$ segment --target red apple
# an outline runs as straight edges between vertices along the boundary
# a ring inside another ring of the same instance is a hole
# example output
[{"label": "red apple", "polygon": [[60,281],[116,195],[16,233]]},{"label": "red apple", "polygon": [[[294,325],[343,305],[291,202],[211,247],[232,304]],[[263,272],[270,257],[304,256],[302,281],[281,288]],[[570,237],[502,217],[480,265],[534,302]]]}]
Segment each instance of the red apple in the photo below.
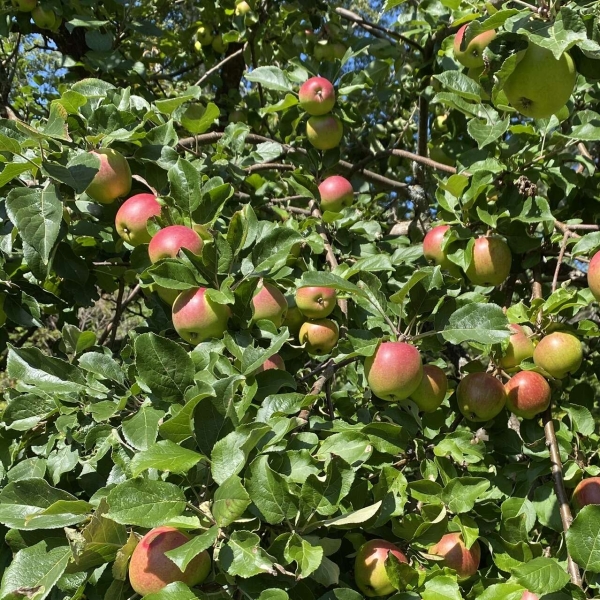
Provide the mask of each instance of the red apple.
[{"label": "red apple", "polygon": [[512,254],[507,244],[502,239],[495,237],[480,237],[475,240],[473,251],[473,257],[466,274],[470,281],[477,285],[491,285],[496,286],[502,284],[508,276],[510,272],[512,261]]},{"label": "red apple", "polygon": [[155,216],[159,216],[161,212],[161,207],[154,195],[143,193],[132,196],[123,203],[116,214],[115,222],[116,230],[120,237],[133,246],[150,242],[151,236],[147,229],[147,224],[149,219]]},{"label": "red apple", "polygon": [[129,580],[132,587],[137,593],[143,596],[153,593],[157,593],[169,584],[175,582],[182,582],[191,587],[203,582],[211,571],[211,560],[208,552],[204,551],[194,557],[183,573],[177,565],[164,554],[185,544],[191,540],[187,535],[172,527],[164,526],[153,529],[143,537],[134,550],[132,554],[129,566]]},{"label": "red apple", "polygon": [[100,160],[99,170],[96,174],[86,190],[87,195],[94,200],[103,204],[109,204],[113,202],[118,198],[126,195],[130,192],[132,183],[131,172],[127,161],[123,155],[116,151],[110,148],[106,148],[89,152]]},{"label": "red apple", "polygon": [[540,374],[533,371],[522,371],[511,378],[505,385],[505,389],[507,397],[506,402],[506,406],[512,413],[525,419],[532,419],[538,414],[544,411],[550,405],[551,397],[551,390],[549,384]]},{"label": "red apple", "polygon": [[475,574],[479,567],[481,555],[481,550],[477,540],[468,550],[460,533],[448,533],[442,537],[440,541],[429,549],[428,553],[439,556],[444,558],[442,565],[456,571],[458,578],[462,580],[467,579]]},{"label": "red apple", "polygon": [[254,373],[261,373],[271,369],[280,370],[286,370],[285,364],[283,360],[279,354],[274,354],[263,363]]},{"label": "red apple", "polygon": [[423,240],[423,252],[424,256],[427,260],[431,261],[445,269],[450,270],[456,270],[457,266],[448,259],[446,252],[442,248],[442,242],[445,234],[451,227],[447,225],[440,225],[435,227],[428,232]]},{"label": "red apple", "polygon": [[331,82],[323,77],[312,77],[302,84],[299,91],[299,103],[301,108],[311,115],[315,116],[324,115],[330,112],[333,108],[335,104],[335,91]]},{"label": "red apple", "polygon": [[535,594],[532,593],[528,591],[525,591],[522,596],[521,599],[522,600],[539,600],[539,597]]},{"label": "red apple", "polygon": [[546,336],[536,345],[533,356],[534,363],[551,376],[559,379],[564,378],[567,374],[576,372],[581,365],[583,358],[583,352],[581,343],[578,338],[571,334],[563,332],[554,332]]},{"label": "red apple", "polygon": [[457,61],[463,65],[470,68],[476,67],[484,65],[483,54],[484,50],[496,36],[496,32],[492,30],[484,32],[474,37],[467,46],[464,42],[464,34],[469,24],[464,24],[458,31],[454,39],[454,55]]},{"label": "red apple", "polygon": [[297,290],[295,298],[296,305],[303,315],[310,319],[315,319],[328,317],[333,311],[336,305],[337,295],[335,288],[321,287],[304,287]]},{"label": "red apple", "polygon": [[512,324],[508,327],[513,333],[509,339],[508,345],[503,356],[498,360],[498,364],[505,370],[510,371],[516,369],[522,361],[533,356],[534,350],[534,346],[530,336],[532,333],[530,329],[516,324]]},{"label": "red apple", "polygon": [[197,255],[201,253],[203,246],[203,241],[199,234],[191,228],[180,225],[172,225],[158,231],[151,240],[149,244],[148,251],[151,262],[155,263],[161,259],[177,257],[182,248],[185,248]]},{"label": "red apple", "polygon": [[207,288],[200,287],[185,291],[178,295],[173,305],[172,318],[175,329],[184,340],[192,344],[197,344],[208,339],[222,337],[227,328],[228,320],[231,313],[229,307],[212,301],[206,294]]},{"label": "red apple", "polygon": [[321,201],[320,206],[322,211],[340,212],[345,207],[351,206],[354,200],[354,191],[351,183],[344,177],[335,175],[327,178],[318,186]]},{"label": "red apple", "polygon": [[336,322],[329,319],[321,319],[319,320],[305,322],[300,329],[299,336],[300,343],[305,345],[306,350],[309,354],[318,356],[330,353],[337,344],[339,337],[339,328]]},{"label": "red apple", "polygon": [[469,420],[475,422],[482,422],[490,420],[499,414],[505,406],[506,400],[506,395],[503,384],[495,377],[489,373],[477,372],[468,374],[462,379],[457,388],[456,395],[459,409],[464,416]]},{"label": "red apple", "polygon": [[591,259],[588,267],[587,280],[589,288],[596,300],[600,301],[600,252],[597,252]]},{"label": "red apple", "polygon": [[428,413],[434,412],[442,403],[446,395],[448,384],[448,380],[446,375],[442,369],[434,365],[425,365],[423,368],[423,376],[416,390],[412,393],[410,397],[417,405],[421,411]]},{"label": "red apple", "polygon": [[591,478],[584,479],[577,485],[572,495],[572,502],[575,508],[579,510],[588,505],[600,505],[600,477],[589,477]]},{"label": "red apple", "polygon": [[280,327],[286,315],[288,307],[287,301],[285,297],[278,288],[269,283],[263,282],[257,287],[252,302],[252,323],[256,322],[260,320],[268,320],[274,323],[276,327]]},{"label": "red apple", "polygon": [[420,354],[416,347],[403,342],[385,342],[380,344],[373,356],[367,358],[364,365],[364,369],[368,384],[372,392],[381,399],[389,401],[404,400],[414,393],[420,384],[423,374],[423,368]]},{"label": "red apple", "polygon": [[365,543],[359,550],[355,558],[354,573],[356,585],[366,597],[375,597],[389,595],[397,590],[391,583],[386,571],[385,562],[389,554],[393,554],[401,563],[408,563],[407,557],[398,547],[391,543],[381,539],[376,539]]},{"label": "red apple", "polygon": [[306,134],[309,141],[314,147],[320,150],[328,150],[338,147],[341,141],[343,134],[343,125],[339,118],[330,114],[321,116],[313,116],[308,119],[306,127]]}]

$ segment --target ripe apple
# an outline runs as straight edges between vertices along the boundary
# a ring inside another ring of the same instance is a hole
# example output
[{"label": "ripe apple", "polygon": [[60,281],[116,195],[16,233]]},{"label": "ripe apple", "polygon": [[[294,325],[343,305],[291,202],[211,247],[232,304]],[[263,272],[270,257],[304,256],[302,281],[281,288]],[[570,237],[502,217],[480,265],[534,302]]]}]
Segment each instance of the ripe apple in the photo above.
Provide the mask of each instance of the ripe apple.
[{"label": "ripe apple", "polygon": [[187,226],[177,225],[172,225],[158,231],[151,240],[149,244],[148,251],[151,262],[155,263],[160,260],[166,258],[176,258],[181,249],[185,248],[197,255],[201,253],[203,246],[203,240],[197,232]]},{"label": "ripe apple", "polygon": [[172,318],[175,329],[182,339],[192,344],[197,344],[209,338],[221,338],[227,328],[228,320],[231,314],[228,306],[213,302],[206,294],[207,288],[200,287],[187,290],[179,294],[173,304]]},{"label": "ripe apple", "polygon": [[508,276],[510,272],[512,261],[512,255],[509,247],[502,239],[495,237],[483,237],[476,238],[473,249],[473,257],[471,263],[466,271],[466,275],[472,283],[483,286],[488,285],[496,286],[502,284]]},{"label": "ripe apple", "polygon": [[218,34],[218,35],[214,37],[211,44],[212,48],[217,54],[223,54],[227,51],[229,43],[224,42],[222,34]]},{"label": "ripe apple", "polygon": [[151,236],[147,229],[148,220],[153,217],[161,214],[161,207],[154,195],[143,193],[132,196],[123,203],[116,214],[115,223],[116,230],[120,237],[133,246],[151,242]]},{"label": "ripe apple", "polygon": [[209,28],[204,25],[200,25],[197,30],[196,35],[196,39],[198,43],[202,46],[206,46],[211,44],[214,38],[212,33]]},{"label": "ripe apple", "polygon": [[454,570],[457,573],[459,580],[464,580],[474,575],[478,571],[481,555],[481,550],[477,540],[468,550],[460,533],[448,533],[442,537],[440,541],[429,549],[428,553],[434,555],[443,557],[442,565]]},{"label": "ripe apple", "polygon": [[99,169],[86,190],[87,195],[94,200],[103,204],[112,204],[116,199],[129,193],[131,189],[132,181],[131,172],[127,161],[122,154],[110,148],[105,148],[89,152],[96,156],[100,161]]},{"label": "ripe apple", "polygon": [[596,505],[600,504],[600,477],[589,477],[591,478],[584,479],[577,485],[572,495],[572,502],[574,507],[579,510],[588,505]]},{"label": "ripe apple", "polygon": [[523,371],[513,376],[505,385],[506,397],[506,406],[512,413],[525,419],[532,419],[538,414],[544,411],[550,405],[551,397],[551,390],[549,385],[542,375],[533,371]]},{"label": "ripe apple", "polygon": [[331,82],[323,77],[312,77],[302,84],[299,90],[299,106],[309,114],[315,116],[324,115],[330,112],[334,107],[336,98],[334,88]]},{"label": "ripe apple", "polygon": [[388,595],[396,591],[390,581],[385,568],[385,562],[391,552],[401,563],[408,563],[407,557],[397,546],[385,540],[380,539],[376,539],[367,542],[360,548],[355,558],[354,575],[356,584],[360,591],[367,597],[375,597]]},{"label": "ripe apple", "polygon": [[12,0],[12,5],[20,11],[23,12],[31,12],[37,5],[37,0]]},{"label": "ripe apple", "polygon": [[583,352],[581,343],[578,338],[571,334],[563,332],[554,332],[542,338],[535,348],[533,358],[535,364],[553,377],[559,379],[564,378],[567,374],[576,372],[581,365],[583,358]]},{"label": "ripe apple", "polygon": [[314,147],[320,150],[327,150],[335,148],[340,144],[343,134],[343,125],[339,118],[333,115],[329,114],[320,116],[313,116],[308,119],[306,127],[306,134],[309,141]]},{"label": "ripe apple", "polygon": [[183,573],[179,568],[165,553],[186,544],[191,538],[173,527],[163,526],[152,530],[143,537],[133,551],[129,566],[129,580],[132,587],[137,593],[143,596],[158,592],[171,583],[180,581],[191,587],[203,582],[211,571],[211,558],[206,550],[194,557]]},{"label": "ripe apple", "polygon": [[522,600],[539,600],[539,597],[531,592],[527,591],[525,591],[522,596],[521,599]]},{"label": "ripe apple", "polygon": [[589,288],[596,300],[600,301],[600,252],[596,252],[591,260],[588,267],[587,280]]},{"label": "ripe apple", "polygon": [[484,32],[476,36],[470,41],[468,45],[464,45],[464,38],[465,32],[469,24],[465,24],[457,32],[454,39],[454,56],[456,60],[466,67],[470,68],[484,65],[483,54],[484,50],[496,36],[496,32],[492,30]]},{"label": "ripe apple", "polygon": [[509,329],[513,332],[509,339],[505,354],[498,360],[498,364],[505,370],[509,372],[517,368],[522,361],[533,356],[534,346],[532,341],[529,336],[532,334],[531,330],[516,324],[510,324]]},{"label": "ripe apple", "polygon": [[504,84],[504,91],[511,105],[524,115],[536,119],[547,118],[562,108],[567,102],[573,91],[576,82],[577,74],[572,58],[565,51],[557,61],[551,50],[530,43],[522,58]]},{"label": "ripe apple", "polygon": [[274,369],[277,370],[286,370],[285,364],[283,360],[279,354],[274,354],[263,363],[255,372],[256,374],[261,373],[265,371]]},{"label": "ripe apple", "polygon": [[32,18],[35,24],[42,29],[48,29],[53,30],[57,29],[61,22],[61,18],[51,9],[45,10],[42,6],[38,5],[32,10]]},{"label": "ripe apple", "polygon": [[320,184],[318,188],[321,200],[320,205],[322,212],[329,211],[336,212],[340,212],[344,207],[351,206],[354,200],[354,191],[351,183],[345,178],[341,176],[335,175],[327,178]]},{"label": "ripe apple", "polygon": [[368,384],[372,392],[378,397],[384,400],[391,401],[404,400],[413,394],[418,387],[423,376],[423,368],[420,354],[415,346],[402,342],[382,342],[373,356],[367,358],[364,365],[364,369]]},{"label": "ripe apple", "polygon": [[288,305],[285,297],[278,288],[269,283],[262,282],[256,289],[252,302],[252,322],[256,322],[260,320],[268,320],[274,323],[276,327],[280,327],[285,317],[288,307]]},{"label": "ripe apple", "polygon": [[423,253],[425,258],[429,261],[433,261],[436,265],[440,265],[444,269],[456,272],[457,266],[448,259],[446,252],[442,248],[442,242],[445,234],[451,227],[447,225],[440,225],[431,229],[425,236],[423,240]]},{"label": "ripe apple", "polygon": [[425,365],[423,368],[423,376],[416,390],[412,393],[410,397],[417,405],[421,411],[428,413],[434,412],[441,404],[445,398],[448,386],[448,380],[446,375],[442,369],[434,365]]},{"label": "ripe apple", "polygon": [[336,305],[337,295],[335,288],[323,287],[304,287],[298,289],[295,297],[296,305],[302,314],[309,319],[316,319],[328,317],[333,311]]},{"label": "ripe apple", "polygon": [[300,329],[299,336],[300,343],[305,345],[306,351],[311,355],[318,356],[328,354],[337,344],[339,337],[339,328],[336,322],[329,319],[322,319],[318,320],[305,322]]},{"label": "ripe apple", "polygon": [[477,422],[484,422],[493,418],[499,414],[505,406],[506,400],[506,395],[504,387],[498,379],[489,373],[477,372],[468,374],[462,379],[457,388],[456,395],[459,409],[464,416],[470,421]]}]

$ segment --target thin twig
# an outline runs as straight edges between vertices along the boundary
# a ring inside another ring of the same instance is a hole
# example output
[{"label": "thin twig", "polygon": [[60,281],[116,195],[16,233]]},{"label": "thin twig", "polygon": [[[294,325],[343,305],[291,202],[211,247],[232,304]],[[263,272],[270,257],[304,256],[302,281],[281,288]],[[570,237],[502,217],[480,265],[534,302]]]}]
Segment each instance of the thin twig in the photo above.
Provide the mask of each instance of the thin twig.
[{"label": "thin twig", "polygon": [[261,163],[246,167],[244,170],[249,174],[256,172],[268,170],[290,171],[296,169],[295,165],[280,163]]},{"label": "thin twig", "polygon": [[571,232],[568,230],[564,232],[557,264],[555,270],[551,289],[553,293],[556,290],[561,266],[565,252],[568,240],[571,236]]},{"label": "thin twig", "polygon": [[245,50],[245,46],[238,50],[227,56],[222,60],[210,69],[204,73],[204,75],[193,85],[199,86],[213,73],[217,71],[228,62],[234,58],[242,54]]},{"label": "thin twig", "polygon": [[[99,345],[103,345],[111,332],[118,326],[117,310],[113,319],[108,325],[105,330],[102,334],[98,342]],[[121,315],[124,309],[132,302],[133,302],[141,291],[141,287],[138,283],[133,289],[127,297],[126,299],[122,301],[120,311]],[[120,314],[118,315],[120,319]]]}]

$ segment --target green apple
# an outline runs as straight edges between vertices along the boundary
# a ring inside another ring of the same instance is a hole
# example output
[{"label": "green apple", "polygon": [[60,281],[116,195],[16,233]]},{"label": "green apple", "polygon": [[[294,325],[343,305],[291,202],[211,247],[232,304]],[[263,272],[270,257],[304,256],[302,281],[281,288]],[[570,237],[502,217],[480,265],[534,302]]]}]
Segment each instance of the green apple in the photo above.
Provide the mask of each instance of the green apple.
[{"label": "green apple", "polygon": [[204,25],[200,25],[196,32],[196,41],[202,46],[207,46],[212,43],[214,38],[213,34],[208,27]]},{"label": "green apple", "polygon": [[573,91],[576,82],[577,74],[573,60],[567,52],[563,53],[559,59],[555,58],[551,50],[530,43],[522,58],[504,84],[504,91],[511,105],[524,115],[535,119],[548,118],[561,109],[568,101]]},{"label": "green apple", "polygon": [[124,156],[115,150],[108,148],[89,152],[94,155],[99,159],[100,163],[99,169],[86,190],[87,195],[94,200],[103,204],[111,204],[118,198],[126,195],[130,192],[132,184],[132,178],[130,168],[127,161]]},{"label": "green apple", "polygon": [[299,337],[300,343],[304,345],[307,352],[313,356],[319,356],[329,354],[337,344],[339,337],[339,328],[336,322],[329,319],[321,319],[317,320],[305,322],[300,328]]},{"label": "green apple", "polygon": [[462,379],[457,388],[456,395],[458,406],[461,412],[469,421],[476,422],[484,422],[490,420],[499,414],[504,408],[506,401],[506,393],[503,385],[497,378],[488,373],[477,372],[468,374]]},{"label": "green apple", "polygon": [[341,141],[343,134],[343,125],[339,118],[333,115],[329,114],[320,116],[313,116],[308,119],[306,127],[306,134],[309,141],[314,147],[320,150],[328,150],[338,147]]},{"label": "green apple", "polygon": [[236,2],[235,11],[235,15],[240,16],[246,15],[248,13],[252,11],[252,8],[249,3],[245,0],[239,0]]},{"label": "green apple", "polygon": [[360,548],[355,558],[354,575],[356,584],[360,591],[367,597],[377,597],[391,594],[397,590],[392,584],[387,574],[385,566],[386,560],[390,554],[394,555],[401,563],[408,563],[407,557],[397,546],[385,540],[380,539],[376,539],[367,542]]},{"label": "green apple", "polygon": [[20,11],[23,12],[32,12],[37,5],[37,0],[12,0],[12,5]]},{"label": "green apple", "polygon": [[551,401],[551,390],[549,384],[543,376],[536,372],[532,371],[522,371],[511,378],[505,385],[506,397],[507,395],[506,405],[509,410],[516,415],[526,419],[531,419],[548,408]]},{"label": "green apple", "polygon": [[442,403],[446,395],[448,384],[448,380],[446,375],[442,369],[434,365],[425,365],[423,368],[423,375],[417,389],[409,396],[417,405],[421,411],[428,413],[434,412]]},{"label": "green apple", "polygon": [[442,537],[440,541],[428,550],[429,554],[443,557],[442,565],[454,570],[457,573],[459,580],[464,580],[469,578],[475,574],[479,567],[481,555],[481,550],[477,540],[468,550],[460,533],[448,533]]},{"label": "green apple", "polygon": [[466,271],[466,275],[472,283],[482,286],[490,285],[497,286],[502,284],[506,279],[510,272],[512,261],[512,254],[507,244],[502,239],[495,237],[482,237],[476,238],[473,248],[473,255],[471,263]]},{"label": "green apple", "polygon": [[483,52],[486,48],[496,36],[496,32],[492,30],[484,32],[476,36],[466,45],[464,39],[466,30],[469,24],[465,24],[457,32],[454,39],[454,56],[458,62],[468,68],[484,66]]},{"label": "green apple", "polygon": [[46,10],[41,6],[39,5],[32,10],[32,18],[35,24],[42,29],[57,30],[62,20],[52,9]]},{"label": "green apple", "polygon": [[569,373],[573,373],[577,371],[581,365],[583,358],[583,351],[581,343],[578,338],[569,333],[556,331],[546,336],[536,345],[533,355],[534,363],[554,378],[560,379],[566,377]]},{"label": "green apple", "polygon": [[223,37],[222,34],[218,34],[213,39],[211,44],[212,48],[215,52],[219,54],[223,54],[227,51],[228,47],[228,43],[223,41]]}]

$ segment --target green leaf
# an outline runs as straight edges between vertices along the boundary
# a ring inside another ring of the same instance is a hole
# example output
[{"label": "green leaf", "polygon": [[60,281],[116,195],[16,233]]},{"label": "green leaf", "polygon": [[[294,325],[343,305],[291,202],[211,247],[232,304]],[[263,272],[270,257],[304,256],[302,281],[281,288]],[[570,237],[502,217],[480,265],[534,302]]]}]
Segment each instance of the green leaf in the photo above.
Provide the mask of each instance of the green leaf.
[{"label": "green leaf", "polygon": [[322,444],[317,455],[322,459],[326,459],[330,455],[336,455],[341,457],[350,465],[368,460],[372,453],[372,447],[369,438],[359,432],[349,431],[335,434],[327,438]]},{"label": "green leaf", "polygon": [[194,370],[193,363],[187,352],[177,343],[152,333],[144,333],[136,338],[135,343],[136,364],[138,375],[138,382],[162,400],[169,402],[181,401],[187,388],[193,384]]},{"label": "green leaf", "polygon": [[368,521],[377,515],[382,505],[382,501],[379,501],[374,504],[327,520],[312,523],[304,529],[305,534],[320,527],[332,527],[344,529],[355,525],[359,525]]},{"label": "green leaf", "polygon": [[219,108],[210,101],[206,107],[200,104],[191,104],[181,117],[181,124],[191,133],[195,135],[205,133],[218,118],[220,114]]},{"label": "green leaf", "polygon": [[175,549],[164,553],[165,555],[177,565],[181,571],[185,571],[190,562],[199,554],[204,551],[213,546],[217,539],[219,534],[219,529],[216,525],[201,534],[193,536],[190,541]]},{"label": "green leaf", "polygon": [[284,556],[287,561],[297,563],[296,575],[297,579],[302,579],[307,577],[313,573],[321,564],[323,557],[323,548],[318,545],[314,545],[297,534],[293,534],[289,539],[284,550]]},{"label": "green leaf", "polygon": [[555,592],[563,588],[570,580],[569,576],[563,567],[559,565],[556,559],[543,557],[538,557],[513,569],[512,574],[515,581],[534,593],[541,595]]},{"label": "green leaf", "polygon": [[451,91],[467,99],[472,100],[480,101],[483,91],[480,85],[475,80],[459,71],[446,71],[440,74],[434,75],[434,78],[438,80],[447,88]]},{"label": "green leaf", "polygon": [[470,136],[477,142],[479,149],[483,148],[488,145],[494,142],[499,138],[507,131],[510,124],[510,120],[508,117],[502,120],[471,119],[468,123],[467,130]]},{"label": "green leaf", "polygon": [[486,589],[482,594],[478,595],[478,600],[520,600],[526,590],[520,585],[512,583],[501,583],[492,585]]},{"label": "green leaf", "polygon": [[597,543],[600,538],[600,506],[594,505],[586,506],[578,513],[566,535],[567,550],[575,562],[585,571],[590,571],[594,573],[600,573],[600,548]]},{"label": "green leaf", "polygon": [[489,303],[469,303],[459,309],[451,315],[441,334],[444,339],[452,344],[459,344],[466,341],[473,341],[485,344],[495,344],[510,336],[508,328],[508,321],[500,306]]},{"label": "green leaf", "polygon": [[422,592],[421,597],[422,600],[462,600],[463,598],[460,592],[458,584],[455,579],[455,578],[447,576],[441,576],[437,577],[434,577],[425,584],[425,591]]},{"label": "green leaf", "polygon": [[183,158],[179,158],[176,165],[170,168],[168,172],[168,177],[171,187],[170,193],[177,205],[186,215],[190,215],[200,205],[202,184],[200,173],[190,162]]},{"label": "green leaf", "polygon": [[233,475],[219,486],[215,492],[212,508],[212,513],[218,526],[221,527],[226,527],[240,518],[251,503],[250,496],[242,484],[240,479],[237,475]]},{"label": "green leaf", "polygon": [[154,444],[147,449],[135,455],[132,460],[130,466],[133,477],[136,477],[144,471],[152,468],[162,471],[168,471],[173,473],[184,474],[194,467],[198,462],[204,458],[201,454],[182,447],[168,440],[163,440]]},{"label": "green leaf", "polygon": [[490,482],[486,479],[473,477],[460,477],[452,480],[447,484],[442,493],[441,499],[447,505],[449,510],[455,513],[463,513],[468,512],[473,509],[476,501],[490,486]]},{"label": "green leaf", "polygon": [[164,412],[155,409],[149,406],[142,406],[133,417],[123,422],[122,427],[124,437],[131,446],[138,450],[147,450],[156,440],[160,421],[164,415]]},{"label": "green leaf", "polygon": [[276,91],[292,92],[293,86],[283,71],[277,67],[273,66],[264,66],[262,67],[258,67],[245,74],[245,77],[248,81],[261,84],[264,88]]},{"label": "green leaf", "polygon": [[222,568],[231,575],[246,578],[261,574],[265,574],[275,575],[276,572],[273,567],[274,559],[260,547],[260,537],[254,533],[247,531],[235,531],[220,551],[219,556],[219,561]]},{"label": "green leaf", "polygon": [[[167,585],[160,591],[145,595],[142,599],[146,600],[197,600],[198,596],[190,590],[188,586],[181,582],[175,582]],[[105,596],[105,600],[109,600],[109,598]]]}]

